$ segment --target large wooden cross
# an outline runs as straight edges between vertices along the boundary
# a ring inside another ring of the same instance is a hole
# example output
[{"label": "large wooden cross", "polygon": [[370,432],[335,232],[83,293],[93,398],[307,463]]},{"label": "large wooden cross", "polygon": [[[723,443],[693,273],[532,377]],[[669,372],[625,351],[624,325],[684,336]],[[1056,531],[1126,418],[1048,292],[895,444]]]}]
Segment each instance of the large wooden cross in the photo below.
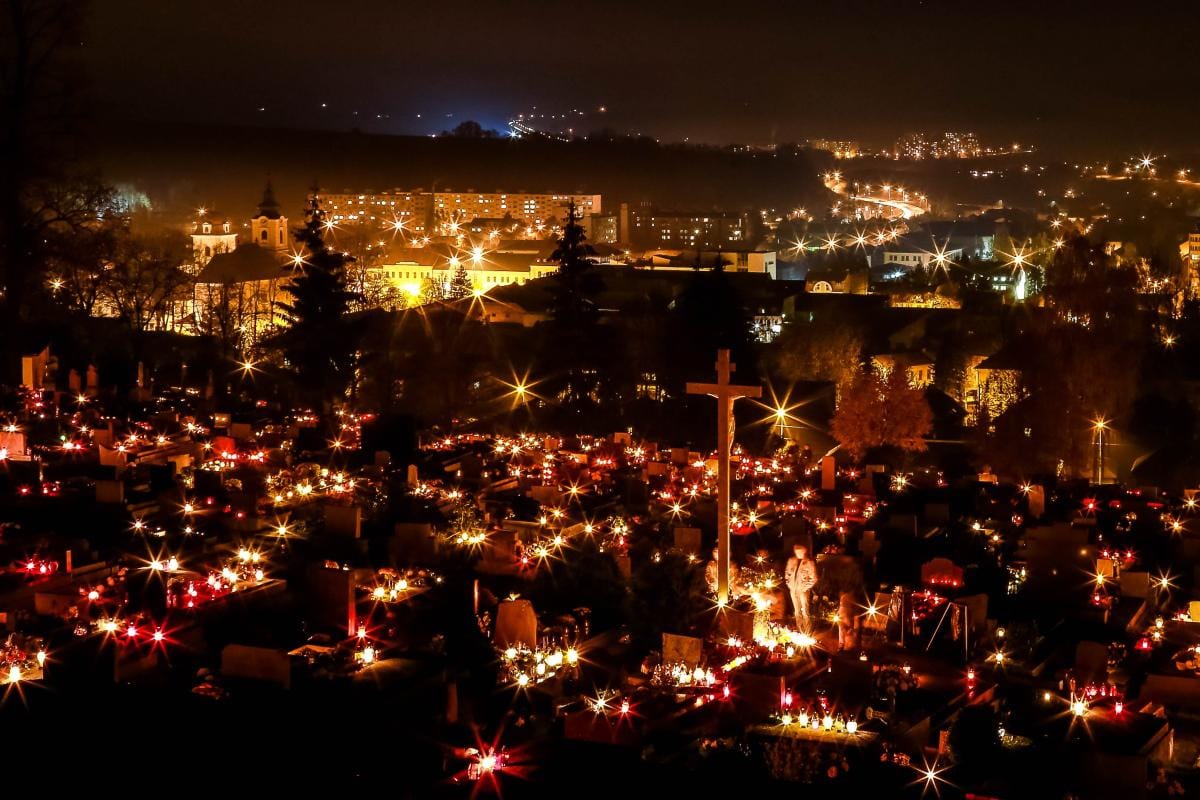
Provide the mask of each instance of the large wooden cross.
[{"label": "large wooden cross", "polygon": [[718,455],[717,496],[718,552],[717,566],[718,588],[718,604],[724,606],[729,599],[730,551],[730,463],[732,433],[734,428],[733,402],[740,397],[759,398],[762,393],[761,386],[739,386],[730,383],[730,374],[736,370],[736,364],[731,363],[729,349],[720,349],[716,361],[717,383],[700,383],[688,382],[686,387],[688,394],[700,394],[714,396],[718,402],[717,425]]}]

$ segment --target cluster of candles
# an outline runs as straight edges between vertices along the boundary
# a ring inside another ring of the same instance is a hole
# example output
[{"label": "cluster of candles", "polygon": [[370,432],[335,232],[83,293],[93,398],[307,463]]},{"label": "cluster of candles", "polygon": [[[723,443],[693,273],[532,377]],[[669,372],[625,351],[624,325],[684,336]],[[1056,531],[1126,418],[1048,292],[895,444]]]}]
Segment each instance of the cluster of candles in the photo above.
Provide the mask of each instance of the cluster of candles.
[{"label": "cluster of candles", "polygon": [[307,502],[319,497],[344,497],[359,487],[356,480],[343,471],[335,471],[322,467],[313,477],[301,478],[282,472],[267,477],[266,486],[271,489],[273,504],[280,505],[298,502]]},{"label": "cluster of candles", "polygon": [[502,671],[501,679],[522,688],[547,680],[556,676],[560,670],[577,668],[579,658],[578,651],[575,647],[566,648],[532,649],[522,645],[508,647],[501,653]]},{"label": "cluster of candles", "polygon": [[1145,651],[1151,650],[1163,641],[1165,633],[1165,619],[1160,615],[1155,618],[1153,623],[1143,636],[1139,638],[1135,645],[1135,649]]},{"label": "cluster of candles", "polygon": [[[39,640],[30,640],[19,646],[11,643],[0,645],[0,681],[9,684],[16,684],[23,680],[34,680],[39,679],[47,657],[46,653]],[[32,645],[37,648],[32,656],[27,648]]]},{"label": "cluster of candles", "polygon": [[31,557],[19,563],[19,570],[24,573],[26,577],[33,578],[45,577],[54,574],[59,569],[59,562],[39,557]]},{"label": "cluster of candles", "polygon": [[716,674],[712,669],[708,669],[698,666],[692,669],[685,664],[677,662],[670,664],[660,664],[655,666],[650,677],[651,683],[656,686],[709,688],[717,684],[719,680]]},{"label": "cluster of candles", "polygon": [[841,714],[833,715],[827,711],[820,713],[815,711],[811,712],[803,708],[793,714],[790,704],[786,704],[779,718],[781,723],[786,728],[794,725],[817,732],[850,735],[855,735],[858,731],[858,723],[856,719],[850,718],[844,718]]},{"label": "cluster of candles", "polygon": [[147,635],[145,627],[140,626],[136,621],[127,621],[114,617],[96,621],[97,631],[107,637],[112,637],[118,641],[131,643],[148,638],[152,642],[158,644],[166,642],[166,635],[161,627],[156,627]]},{"label": "cluster of candles", "polygon": [[392,570],[380,570],[376,576],[376,583],[371,587],[361,587],[369,589],[371,598],[379,602],[394,601],[403,597],[413,589],[424,588],[434,584],[440,584],[444,580],[441,576],[427,570],[408,570],[402,574]]},{"label": "cluster of candles", "polygon": [[806,651],[817,644],[817,640],[811,635],[805,632],[795,630],[769,622],[766,633],[755,637],[755,642],[758,646],[766,649],[769,654],[776,654],[781,653],[788,658],[792,658],[801,652]]},{"label": "cluster of candles", "polygon": [[[209,571],[204,581],[180,576],[172,579],[173,584],[181,581],[184,585],[182,603],[183,607],[191,609],[200,604],[211,601],[229,593],[236,592],[241,585],[253,585],[261,583],[268,579],[263,566],[263,557],[261,553],[247,548],[239,548],[236,557],[219,570],[214,569]],[[177,560],[173,558],[162,564],[166,570],[173,572],[178,568]]]}]

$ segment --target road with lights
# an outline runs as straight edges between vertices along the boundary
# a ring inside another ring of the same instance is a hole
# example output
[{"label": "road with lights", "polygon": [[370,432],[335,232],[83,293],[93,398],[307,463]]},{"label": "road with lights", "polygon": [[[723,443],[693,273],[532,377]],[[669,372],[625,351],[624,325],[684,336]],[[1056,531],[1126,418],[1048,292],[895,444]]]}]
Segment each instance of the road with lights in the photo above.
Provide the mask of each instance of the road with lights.
[{"label": "road with lights", "polygon": [[847,183],[839,171],[822,175],[826,188],[851,201],[875,204],[885,208],[893,210],[896,214],[884,215],[890,218],[912,219],[928,212],[928,201],[918,197],[922,202],[914,202],[908,192],[897,189],[893,190],[888,187],[881,187],[886,190],[883,195],[871,194],[853,194],[848,191]]}]

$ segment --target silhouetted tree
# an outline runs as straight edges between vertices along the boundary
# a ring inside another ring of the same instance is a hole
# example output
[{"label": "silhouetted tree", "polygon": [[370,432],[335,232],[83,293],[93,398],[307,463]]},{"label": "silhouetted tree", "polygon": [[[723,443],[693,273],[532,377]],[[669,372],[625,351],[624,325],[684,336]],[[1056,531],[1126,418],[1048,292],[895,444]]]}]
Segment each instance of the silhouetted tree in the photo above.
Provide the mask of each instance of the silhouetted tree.
[{"label": "silhouetted tree", "polygon": [[115,256],[108,266],[100,292],[100,300],[108,303],[116,316],[126,324],[132,335],[135,359],[140,359],[144,332],[165,329],[172,323],[172,313],[177,302],[184,299],[191,278],[180,269],[187,244],[181,237],[168,234],[153,237],[125,237],[117,244]]},{"label": "silhouetted tree", "polygon": [[352,258],[329,248],[325,241],[326,223],[318,193],[313,189],[305,213],[305,225],[295,232],[295,238],[305,251],[304,261],[290,287],[291,302],[279,302],[279,307],[288,325],[272,341],[281,350],[295,378],[299,393],[329,411],[332,401],[343,396],[352,379],[356,358],[357,330],[348,318],[350,306],[355,296],[348,286],[347,265]]},{"label": "silhouetted tree", "polygon": [[0,130],[0,351],[18,340],[13,334],[23,316],[31,314],[30,296],[42,285],[48,234],[78,224],[80,207],[90,209],[89,220],[95,220],[98,203],[78,192],[62,190],[74,181],[66,175],[66,145],[79,112],[78,73],[71,54],[80,46],[79,23],[86,15],[80,4],[71,0],[5,0],[0,6]]},{"label": "silhouetted tree", "polygon": [[857,375],[861,365],[864,338],[862,330],[842,315],[835,319],[820,318],[804,323],[792,321],[771,346],[774,365],[780,377],[793,382],[804,381],[827,381],[841,387],[852,381]]},{"label": "silhouetted tree", "polygon": [[1105,419],[1119,430],[1136,398],[1146,351],[1157,344],[1153,336],[1153,313],[1140,308],[1137,269],[1122,265],[1082,237],[1073,237],[1058,250],[1046,269],[1045,310],[1031,314],[1016,351],[1024,356],[1019,388],[1023,399],[994,423],[994,432],[985,444],[985,454],[992,463],[1007,471],[1022,470],[1057,471],[1061,462],[1068,474],[1089,474],[1093,455],[1094,420]]},{"label": "silhouetted tree", "polygon": [[550,258],[560,265],[553,277],[550,330],[543,356],[543,367],[547,374],[547,389],[566,407],[575,407],[593,394],[597,386],[603,343],[599,341],[597,297],[603,283],[589,258],[595,252],[588,243],[574,201],[568,204],[567,217],[558,246]]},{"label": "silhouetted tree", "polygon": [[495,130],[485,129],[477,122],[473,120],[467,120],[460,123],[453,129],[449,131],[443,131],[443,135],[461,138],[497,138],[498,134]]}]

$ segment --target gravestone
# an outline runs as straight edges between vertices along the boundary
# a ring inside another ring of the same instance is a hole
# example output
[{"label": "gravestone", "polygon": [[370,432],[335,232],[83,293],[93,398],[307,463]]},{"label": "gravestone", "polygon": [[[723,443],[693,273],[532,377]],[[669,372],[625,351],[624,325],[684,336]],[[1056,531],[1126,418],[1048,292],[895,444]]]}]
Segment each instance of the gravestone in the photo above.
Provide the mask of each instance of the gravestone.
[{"label": "gravestone", "polygon": [[690,670],[694,670],[699,664],[703,647],[703,640],[699,638],[668,633],[663,632],[662,637],[662,662],[667,665],[682,663]]},{"label": "gravestone", "polygon": [[1081,684],[1096,683],[1102,683],[1107,680],[1108,650],[1104,643],[1092,641],[1082,641],[1077,644],[1075,659],[1075,671]]},{"label": "gravestone", "polygon": [[20,431],[8,431],[0,430],[0,449],[6,450],[10,456],[24,455],[27,447],[27,441],[24,432]]},{"label": "gravestone", "polygon": [[478,566],[480,571],[487,573],[503,572],[511,570],[516,566],[518,536],[517,531],[503,529],[489,534],[483,550],[482,558]]},{"label": "gravestone", "polygon": [[121,505],[125,502],[124,482],[120,480],[97,480],[95,484],[95,496],[97,504],[114,505]]},{"label": "gravestone", "polygon": [[732,636],[746,642],[752,642],[754,638],[755,626],[755,611],[742,611],[729,607],[718,611],[717,618],[719,632],[725,636]]},{"label": "gravestone", "polygon": [[558,488],[554,486],[537,485],[530,488],[528,495],[540,504],[544,506],[556,506],[560,503],[562,496]]},{"label": "gravestone", "polygon": [[396,523],[390,550],[395,563],[426,563],[436,557],[436,542],[431,524],[426,523]]},{"label": "gravestone", "polygon": [[1149,573],[1145,572],[1122,572],[1120,576],[1120,587],[1122,595],[1145,599],[1151,596],[1152,586]]},{"label": "gravestone", "polygon": [[784,675],[768,673],[760,673],[744,669],[738,669],[729,674],[732,694],[736,699],[736,711],[743,720],[754,721],[761,720],[779,712],[786,689],[786,681]]},{"label": "gravestone", "polygon": [[1045,488],[1039,485],[1030,486],[1030,488],[1026,495],[1028,510],[1031,517],[1035,519],[1041,517],[1045,512]]},{"label": "gravestone", "polygon": [[416,488],[419,484],[419,474],[417,465],[413,464],[409,464],[406,471],[406,485],[410,488]]},{"label": "gravestone", "polygon": [[497,612],[494,637],[494,642],[497,647],[503,649],[510,646],[523,645],[533,649],[537,644],[537,621],[533,606],[529,600],[518,599],[516,600],[505,600],[500,603]]},{"label": "gravestone", "polygon": [[964,570],[950,559],[941,557],[932,559],[921,566],[921,575],[922,583],[928,585],[957,587],[963,585],[964,575]]},{"label": "gravestone", "polygon": [[836,489],[836,462],[833,456],[826,456],[821,459],[821,486],[822,490],[830,491]]},{"label": "gravestone", "polygon": [[357,505],[325,504],[324,509],[324,530],[333,535],[357,539],[361,538],[361,507]]},{"label": "gravestone", "polygon": [[988,597],[985,593],[956,598],[954,602],[964,607],[966,611],[967,625],[973,639],[978,637],[984,633],[987,627]]},{"label": "gravestone", "polygon": [[274,684],[284,689],[289,689],[291,684],[291,663],[287,653],[275,648],[259,647],[237,644],[229,644],[224,647],[221,654],[221,673],[223,677],[231,679],[251,680]]}]

